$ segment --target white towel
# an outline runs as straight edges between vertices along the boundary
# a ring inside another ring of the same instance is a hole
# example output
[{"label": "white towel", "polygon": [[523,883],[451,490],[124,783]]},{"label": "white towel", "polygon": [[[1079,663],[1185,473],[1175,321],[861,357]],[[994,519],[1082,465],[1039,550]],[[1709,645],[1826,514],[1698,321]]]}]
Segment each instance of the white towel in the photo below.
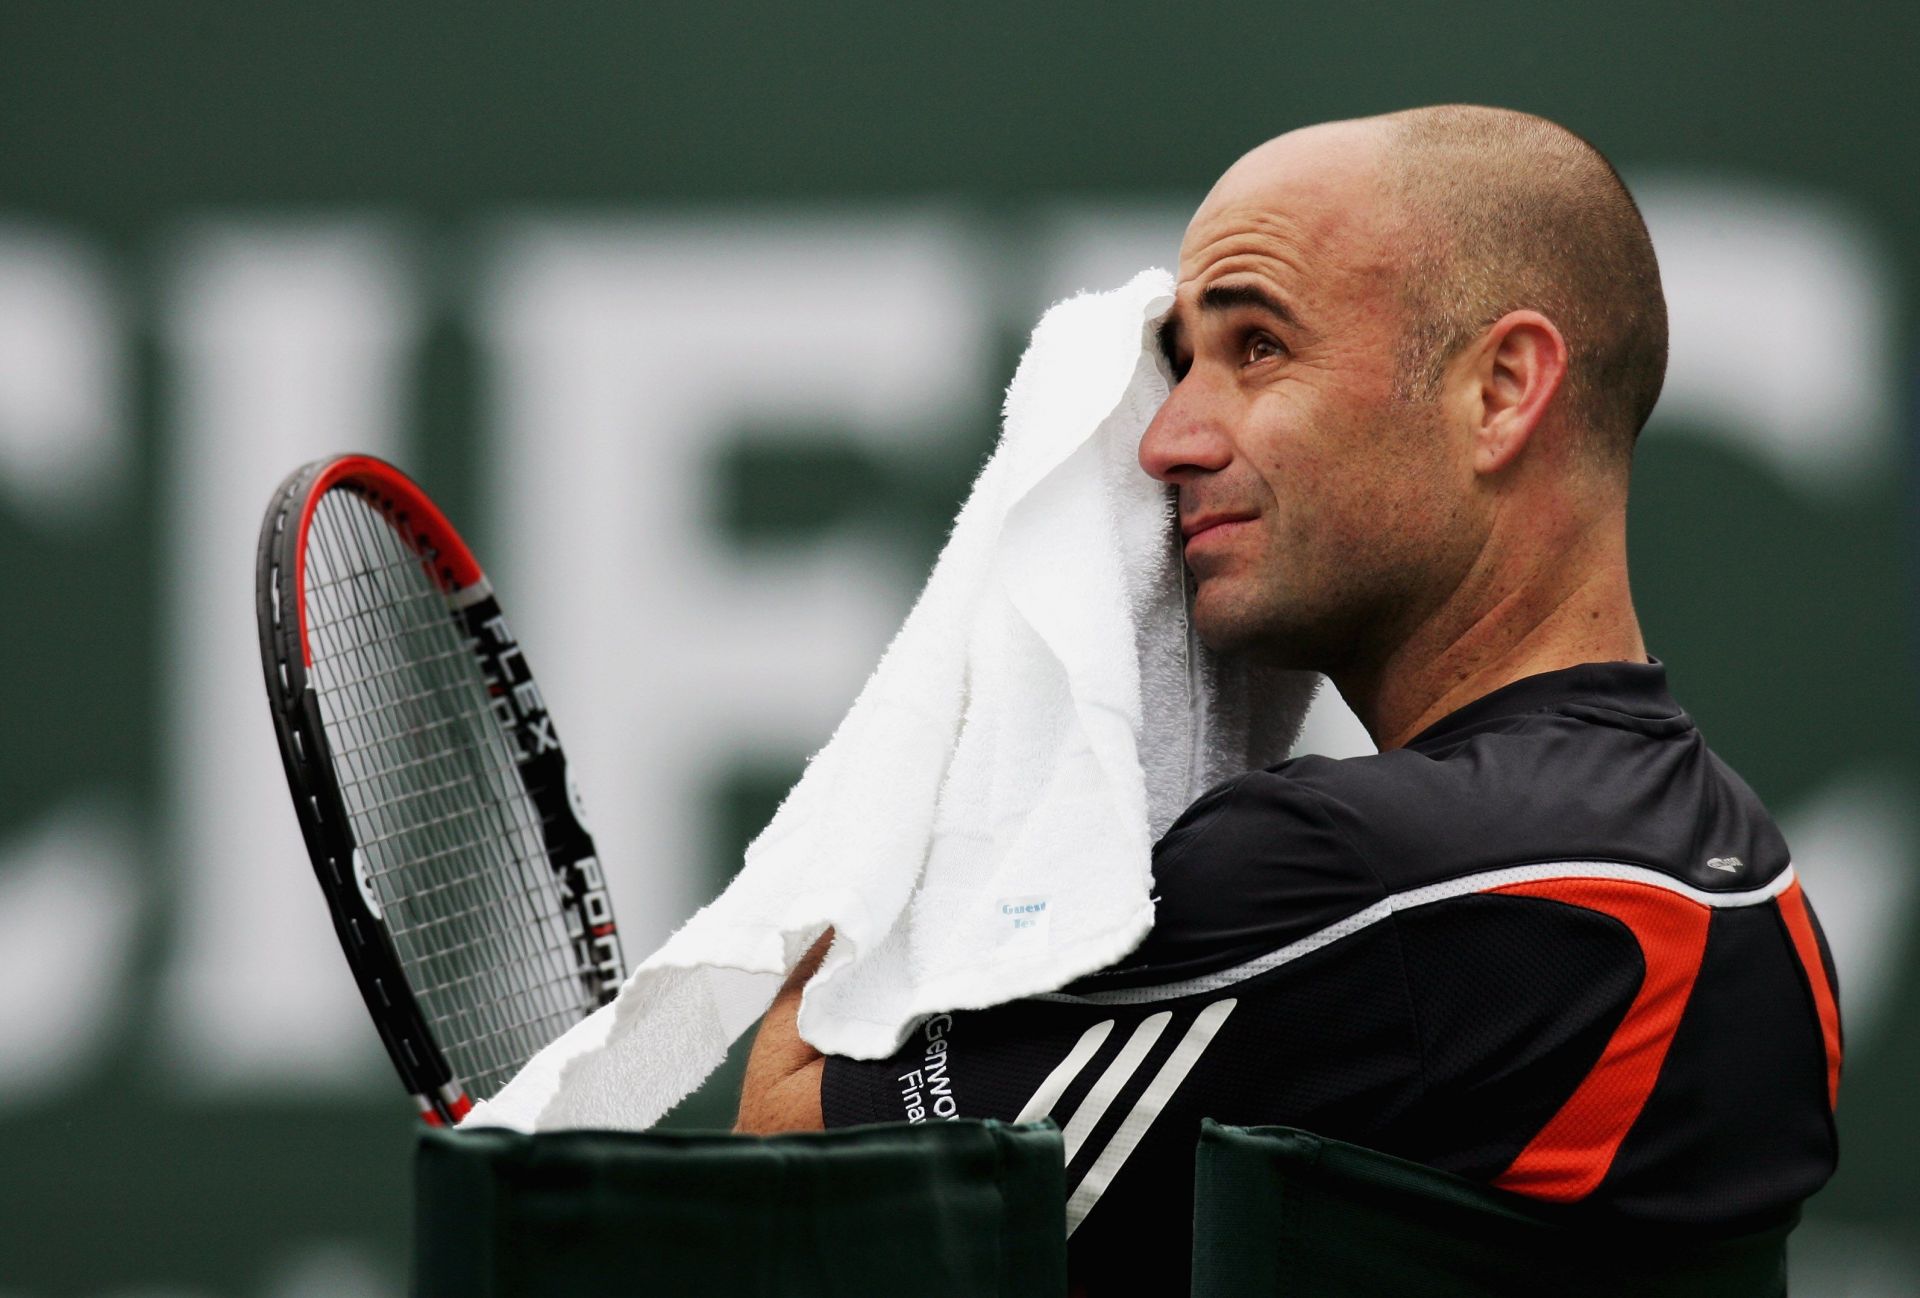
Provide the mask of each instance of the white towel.
[{"label": "white towel", "polygon": [[466,1123],[537,1128],[647,1128],[709,1075],[738,1035],[756,1021],[796,961],[829,925],[836,939],[802,997],[801,1036],[822,1052],[872,1059],[890,1054],[924,1014],[996,1004],[1056,988],[1122,958],[1152,926],[1150,846],[1185,806],[1215,781],[1281,759],[1295,738],[1318,677],[1213,662],[1191,635],[1170,495],[1137,465],[1138,440],[1169,391],[1153,333],[1171,302],[1171,277],[1150,269],[1117,290],[1058,303],[1041,320],[1007,394],[1000,442],[972,489],[923,592],[847,716],[751,847],[734,882],[634,971],[616,1000],[550,1045]]}]

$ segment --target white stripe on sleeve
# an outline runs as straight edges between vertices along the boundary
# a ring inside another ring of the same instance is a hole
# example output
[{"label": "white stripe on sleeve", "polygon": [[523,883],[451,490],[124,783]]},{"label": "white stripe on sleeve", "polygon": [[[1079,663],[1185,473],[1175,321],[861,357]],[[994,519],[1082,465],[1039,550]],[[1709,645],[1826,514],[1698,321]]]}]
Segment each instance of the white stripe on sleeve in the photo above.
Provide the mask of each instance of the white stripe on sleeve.
[{"label": "white stripe on sleeve", "polygon": [[1067,1208],[1067,1229],[1070,1236],[1107,1188],[1120,1167],[1132,1153],[1238,1003],[1232,998],[1213,1002],[1203,1009],[1069,1197]]},{"label": "white stripe on sleeve", "polygon": [[1161,1011],[1142,1020],[1118,1054],[1079,1105],[1063,1131],[1066,1161],[1070,1163],[1114,1099],[1138,1067],[1172,1017],[1171,1011]]},{"label": "white stripe on sleeve", "polygon": [[1067,1055],[1050,1073],[1022,1108],[1015,1120],[1019,1123],[1032,1122],[1048,1115],[1067,1087],[1095,1055],[1113,1028],[1115,1020],[1109,1019],[1095,1024],[1084,1032]]}]

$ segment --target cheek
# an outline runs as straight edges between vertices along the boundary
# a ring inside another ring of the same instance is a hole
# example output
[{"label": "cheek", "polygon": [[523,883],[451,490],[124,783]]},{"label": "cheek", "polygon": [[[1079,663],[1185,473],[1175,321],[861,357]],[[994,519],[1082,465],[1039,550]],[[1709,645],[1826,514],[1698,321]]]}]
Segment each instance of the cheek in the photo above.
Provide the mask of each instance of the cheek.
[{"label": "cheek", "polygon": [[1277,549],[1291,554],[1296,564],[1325,571],[1329,577],[1352,576],[1385,565],[1402,568],[1445,529],[1449,512],[1446,467],[1438,462],[1427,440],[1435,434],[1407,419],[1404,412],[1370,410],[1360,419],[1338,419],[1330,410],[1322,420],[1306,423],[1296,437],[1275,441],[1262,473],[1273,490],[1276,525],[1271,536]]},{"label": "cheek", "polygon": [[1276,543],[1303,554],[1341,547],[1365,530],[1363,517],[1376,489],[1365,457],[1358,455],[1355,434],[1342,426],[1332,411],[1317,409],[1310,399],[1292,402],[1283,417],[1268,420],[1256,468],[1270,492]]}]

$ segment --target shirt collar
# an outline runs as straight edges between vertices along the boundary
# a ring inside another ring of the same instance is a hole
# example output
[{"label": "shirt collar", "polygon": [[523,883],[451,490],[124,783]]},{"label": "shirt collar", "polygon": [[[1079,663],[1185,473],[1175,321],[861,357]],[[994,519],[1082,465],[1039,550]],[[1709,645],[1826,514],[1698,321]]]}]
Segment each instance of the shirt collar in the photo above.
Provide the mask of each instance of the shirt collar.
[{"label": "shirt collar", "polygon": [[1407,743],[1408,748],[1424,748],[1497,720],[1537,712],[1612,713],[1625,724],[1662,729],[1691,727],[1691,721],[1669,693],[1664,664],[1655,658],[1643,663],[1620,661],[1586,663],[1521,678],[1476,699],[1433,723]]}]

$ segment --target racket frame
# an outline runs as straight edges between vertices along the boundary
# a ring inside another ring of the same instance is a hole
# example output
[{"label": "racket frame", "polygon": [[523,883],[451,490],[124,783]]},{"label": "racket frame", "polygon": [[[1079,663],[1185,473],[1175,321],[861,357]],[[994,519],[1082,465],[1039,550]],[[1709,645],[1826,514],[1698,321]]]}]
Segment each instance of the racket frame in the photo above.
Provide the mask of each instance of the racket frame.
[{"label": "racket frame", "polygon": [[595,1004],[610,1003],[624,977],[624,960],[599,864],[549,716],[479,563],[436,505],[399,469],[373,456],[340,454],[295,469],[277,488],[262,524],[256,559],[256,611],[269,706],[300,829],[341,945],[387,1053],[425,1122],[451,1127],[472,1108],[472,1100],[434,1037],[382,915],[363,891],[372,884],[356,871],[354,834],[332,756],[319,697],[311,678],[311,656],[304,613],[308,530],[321,498],[331,490],[354,490],[392,526],[448,602],[448,614],[475,655],[483,675],[503,685],[494,707],[539,750],[529,754],[516,740],[525,786],[539,813],[549,863],[561,880],[561,894],[578,910],[579,954],[593,959]]}]

